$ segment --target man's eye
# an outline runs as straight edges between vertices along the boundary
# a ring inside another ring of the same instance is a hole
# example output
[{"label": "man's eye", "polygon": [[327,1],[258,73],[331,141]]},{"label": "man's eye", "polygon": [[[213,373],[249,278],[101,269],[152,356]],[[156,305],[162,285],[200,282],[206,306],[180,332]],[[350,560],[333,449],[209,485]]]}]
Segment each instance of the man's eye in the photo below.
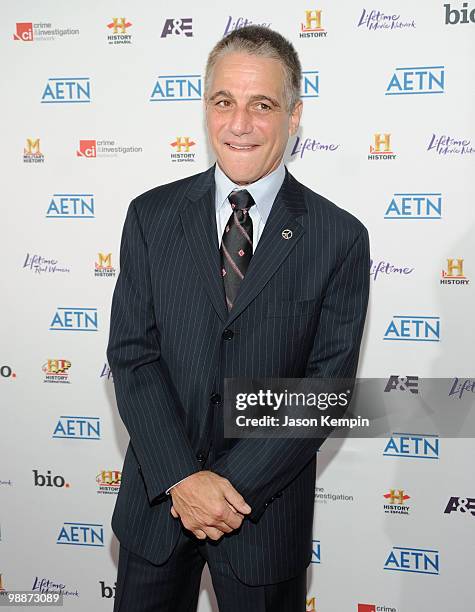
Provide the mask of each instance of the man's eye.
[{"label": "man's eye", "polygon": [[219,100],[216,104],[217,106],[222,107],[226,107],[231,104],[230,103],[228,100]]},{"label": "man's eye", "polygon": [[266,110],[271,110],[271,107],[267,104],[262,102],[258,102],[257,105],[258,109],[261,110],[268,111]]}]

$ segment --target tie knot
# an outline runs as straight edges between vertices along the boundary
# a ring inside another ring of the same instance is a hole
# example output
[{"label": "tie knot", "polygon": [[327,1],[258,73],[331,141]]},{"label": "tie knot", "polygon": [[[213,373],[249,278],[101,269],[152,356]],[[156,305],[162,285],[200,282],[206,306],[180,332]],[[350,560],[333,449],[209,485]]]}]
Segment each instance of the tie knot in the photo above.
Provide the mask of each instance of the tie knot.
[{"label": "tie knot", "polygon": [[228,201],[229,200],[233,209],[247,210],[255,204],[255,203],[250,193],[246,190],[240,190],[232,192],[228,197]]}]

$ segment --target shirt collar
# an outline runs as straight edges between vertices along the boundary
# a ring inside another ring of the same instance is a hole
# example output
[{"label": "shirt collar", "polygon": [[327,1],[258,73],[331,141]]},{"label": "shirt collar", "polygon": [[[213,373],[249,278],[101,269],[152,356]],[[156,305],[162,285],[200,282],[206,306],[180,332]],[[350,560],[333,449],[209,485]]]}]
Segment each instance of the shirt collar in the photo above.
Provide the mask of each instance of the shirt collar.
[{"label": "shirt collar", "polygon": [[243,186],[237,185],[226,175],[216,162],[215,168],[216,198],[215,202],[217,211],[225,205],[229,205],[228,197],[232,190],[245,189],[250,193],[254,200],[259,213],[265,223],[270,213],[275,198],[281,187],[285,177],[285,168],[283,158],[279,165],[274,171],[258,180],[253,183]]}]

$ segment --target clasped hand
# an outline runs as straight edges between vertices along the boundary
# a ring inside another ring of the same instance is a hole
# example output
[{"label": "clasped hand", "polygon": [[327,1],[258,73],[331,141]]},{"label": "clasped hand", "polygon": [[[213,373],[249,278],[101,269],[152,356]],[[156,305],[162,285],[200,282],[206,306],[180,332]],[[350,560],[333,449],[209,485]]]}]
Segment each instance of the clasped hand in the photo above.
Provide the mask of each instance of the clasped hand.
[{"label": "clasped hand", "polygon": [[213,540],[219,540],[224,533],[229,533],[241,526],[245,514],[251,513],[251,507],[247,504],[242,496],[232,485],[228,480],[209,470],[202,470],[191,475],[172,488],[170,492],[172,499],[171,515],[180,519],[184,527],[192,532],[199,540],[208,537]]}]

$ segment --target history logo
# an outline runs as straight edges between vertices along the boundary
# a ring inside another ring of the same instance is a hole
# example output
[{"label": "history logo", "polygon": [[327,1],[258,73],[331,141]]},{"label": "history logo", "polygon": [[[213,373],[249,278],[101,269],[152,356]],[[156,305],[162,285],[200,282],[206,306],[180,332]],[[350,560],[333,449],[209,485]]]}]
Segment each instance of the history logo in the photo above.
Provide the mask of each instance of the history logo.
[{"label": "history logo", "polygon": [[107,41],[109,45],[131,44],[132,40],[132,35],[127,31],[133,24],[124,17],[113,17],[111,22],[107,24],[107,27],[110,31],[107,36]]},{"label": "history logo", "polygon": [[409,514],[410,506],[405,503],[411,498],[404,490],[400,489],[391,489],[387,492],[383,496],[387,502],[383,505],[384,512],[387,514],[394,514],[407,515]]},{"label": "history logo", "polygon": [[191,162],[195,162],[195,153],[192,151],[190,151],[191,147],[195,146],[196,142],[192,140],[189,136],[177,136],[174,141],[169,144],[174,150],[170,155],[171,161],[175,163]]},{"label": "history logo", "polygon": [[442,270],[441,275],[440,284],[449,285],[469,285],[469,279],[465,276],[463,267],[464,263],[464,259],[460,258],[456,259],[452,258],[447,258],[447,268]]},{"label": "history logo", "polygon": [[117,470],[102,470],[96,477],[96,482],[98,487],[97,494],[118,494],[120,488],[122,472]]},{"label": "history logo", "polygon": [[299,33],[300,38],[319,38],[327,36],[327,32],[322,26],[322,9],[314,9],[310,10],[305,10],[305,21],[301,23],[300,34]]},{"label": "history logo", "polygon": [[42,370],[45,376],[43,383],[66,384],[70,384],[69,375],[69,371],[72,365],[70,361],[65,359],[48,359],[46,363],[42,365]]},{"label": "history logo", "polygon": [[391,133],[375,133],[373,144],[369,148],[368,160],[393,160],[396,158],[396,154],[391,150]]}]

